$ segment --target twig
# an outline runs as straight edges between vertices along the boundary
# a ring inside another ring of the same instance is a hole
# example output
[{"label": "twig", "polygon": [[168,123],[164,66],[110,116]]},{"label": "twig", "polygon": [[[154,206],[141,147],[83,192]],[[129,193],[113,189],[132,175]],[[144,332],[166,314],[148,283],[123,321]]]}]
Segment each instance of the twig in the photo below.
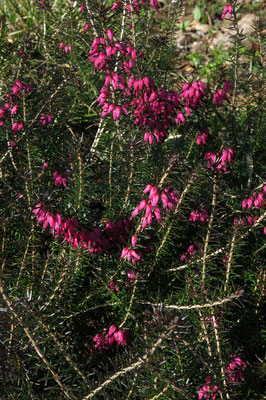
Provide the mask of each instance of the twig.
[{"label": "twig", "polygon": [[210,308],[222,305],[223,304],[233,301],[235,299],[239,298],[243,295],[243,291],[239,291],[234,294],[230,295],[230,296],[214,302],[208,302],[204,304],[202,304],[183,306],[170,305],[159,303],[154,303],[142,301],[138,301],[139,304],[145,304],[157,307],[163,306],[162,307],[170,309],[183,310],[201,309],[206,308]]},{"label": "twig", "polygon": [[205,283],[206,275],[206,261],[207,251],[209,243],[214,217],[215,210],[216,204],[217,186],[216,179],[214,176],[213,189],[212,204],[212,208],[210,217],[208,225],[207,232],[204,244],[203,256],[202,275],[202,281],[203,285]]}]

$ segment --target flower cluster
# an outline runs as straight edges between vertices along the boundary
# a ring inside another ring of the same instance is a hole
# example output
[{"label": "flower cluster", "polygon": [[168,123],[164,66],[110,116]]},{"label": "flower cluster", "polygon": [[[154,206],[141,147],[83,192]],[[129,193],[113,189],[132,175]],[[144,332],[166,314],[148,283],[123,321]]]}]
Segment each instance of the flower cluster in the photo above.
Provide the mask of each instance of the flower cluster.
[{"label": "flower cluster", "polygon": [[72,244],[74,248],[80,247],[86,249],[91,253],[100,253],[109,250],[110,245],[108,240],[103,237],[103,233],[101,228],[97,227],[89,232],[84,231],[84,229],[80,229],[79,224],[76,218],[64,218],[58,213],[56,215],[52,215],[41,203],[38,203],[33,211],[39,223],[43,223],[43,228],[45,229],[50,225],[51,232],[56,238],[60,236],[64,236],[64,240]]},{"label": "flower cluster", "polygon": [[205,377],[205,383],[203,387],[199,390],[198,395],[198,399],[201,400],[201,399],[208,400],[215,400],[220,393],[221,393],[217,386],[211,384],[212,380],[213,379],[209,376]]},{"label": "flower cluster", "polygon": [[141,256],[141,255],[136,252],[135,250],[125,247],[122,252],[121,256],[122,260],[123,258],[127,258],[128,261],[132,261],[133,265],[136,261],[140,260]]},{"label": "flower cluster", "polygon": [[208,169],[209,168],[212,172],[216,168],[219,173],[225,172],[226,171],[234,156],[234,153],[232,148],[227,148],[229,149],[223,149],[221,156],[219,156],[212,152],[207,152],[204,157],[204,158],[207,162]]},{"label": "flower cluster", "polygon": [[[111,114],[114,120],[118,120],[122,114],[128,115],[130,112],[133,117],[135,125],[144,130],[144,141],[152,144],[155,138],[158,143],[163,141],[167,136],[169,127],[175,122],[177,124],[182,124],[186,122],[186,117],[191,117],[191,111],[197,107],[201,106],[203,100],[206,93],[206,85],[201,81],[189,83],[185,83],[180,94],[174,90],[168,91],[164,89],[156,88],[153,80],[147,76],[140,76],[139,68],[137,75],[132,71],[136,62],[144,57],[143,53],[136,50],[130,42],[124,43],[115,40],[112,29],[107,29],[105,37],[95,37],[89,52],[89,60],[93,63],[95,68],[105,74],[105,80],[97,100],[102,109],[102,118]],[[118,56],[115,63],[116,67],[114,73],[111,69],[115,56]],[[116,96],[116,91],[119,95],[119,101]]]},{"label": "flower cluster", "polygon": [[205,95],[206,89],[206,85],[201,81],[195,82],[194,80],[190,85],[188,82],[184,83],[182,92],[181,93],[179,97],[184,98],[185,102],[184,104],[186,112],[190,117],[190,108],[195,108],[196,106],[200,106],[203,99]]},{"label": "flower cluster", "polygon": [[16,133],[21,130],[23,129],[23,123],[21,122],[14,122],[12,126],[12,130],[15,134]]},{"label": "flower cluster", "polygon": [[132,284],[136,280],[138,276],[137,272],[133,269],[130,269],[127,274],[128,279],[130,279],[130,283]]},{"label": "flower cluster", "polygon": [[128,79],[138,83],[137,89],[145,88],[139,95],[139,90],[136,90],[136,96],[130,104],[133,109],[133,115],[135,118],[134,124],[147,129],[144,136],[144,141],[148,141],[151,145],[155,137],[157,142],[161,142],[167,137],[168,129],[172,124],[174,120],[176,124],[182,124],[186,122],[186,113],[189,118],[191,115],[191,110],[200,105],[201,100],[205,94],[205,85],[202,81],[196,82],[192,82],[191,87],[188,82],[184,84],[182,92],[179,94],[175,91],[167,91],[164,89],[156,89],[153,80],[146,77],[141,80],[134,81],[135,78],[132,76]]},{"label": "flower cluster", "polygon": [[51,123],[52,121],[51,115],[50,113],[46,114],[42,113],[44,114],[41,114],[40,121],[44,128],[47,123]]},{"label": "flower cluster", "polygon": [[258,220],[258,216],[252,217],[250,216],[246,218],[244,217],[239,219],[237,218],[234,219],[234,225],[238,225],[243,226],[248,225],[250,227]]},{"label": "flower cluster", "polygon": [[[245,210],[246,208],[251,209],[254,205],[254,209],[259,209],[260,207],[264,208],[266,204],[266,185],[264,185],[263,188],[262,192],[258,193],[254,192],[251,197],[243,199],[242,202],[242,209]],[[253,225],[258,219],[258,216],[247,216],[249,217],[244,217],[240,219],[236,218],[234,220],[234,225],[238,225],[243,226],[248,225],[249,227]],[[263,232],[264,230],[264,234],[266,234],[266,227],[264,227]]]},{"label": "flower cluster", "polygon": [[[132,219],[138,215],[145,210],[145,213],[142,219],[142,230],[152,223],[153,215],[154,215],[158,223],[162,225],[161,211],[158,204],[161,199],[163,207],[166,211],[171,211],[178,202],[177,191],[171,191],[167,188],[159,194],[158,191],[158,187],[148,184],[144,190],[143,189],[143,194],[149,194],[148,200],[142,200],[138,206],[134,210],[132,214]],[[121,258],[130,261],[134,264],[139,261],[144,255],[140,252],[137,253],[134,249],[138,239],[134,234],[131,238],[131,248],[125,246],[122,251]],[[149,244],[144,248],[144,252],[150,252],[154,250],[154,245]]]},{"label": "flower cluster", "polygon": [[198,245],[198,250],[195,247],[194,245],[190,245],[187,250],[186,253],[183,253],[180,258],[183,262],[187,261],[196,254],[197,254],[197,252],[199,251],[197,250],[202,251],[202,249],[200,245]]},{"label": "flower cluster", "polygon": [[112,245],[116,245],[117,246],[128,239],[129,232],[133,225],[133,221],[128,219],[118,220],[114,222],[107,222],[104,231],[99,227],[95,227],[89,232],[80,227],[76,218],[63,218],[58,212],[56,215],[52,215],[41,203],[38,203],[33,211],[39,223],[43,223],[43,228],[45,229],[49,226],[54,237],[58,238],[59,236],[63,236],[64,240],[72,244],[74,248],[80,247],[86,249],[91,253],[100,253],[109,251]]},{"label": "flower cluster", "polygon": [[145,194],[149,193],[149,200],[142,200],[138,206],[134,210],[132,214],[132,218],[136,217],[143,210],[145,210],[145,214],[142,223],[142,229],[146,228],[147,225],[152,223],[153,213],[159,225],[162,225],[161,212],[158,206],[159,200],[161,199],[163,207],[166,211],[171,211],[178,202],[177,191],[171,191],[167,188],[159,195],[157,186],[151,186],[149,183],[143,191],[144,195]]},{"label": "flower cluster", "polygon": [[66,53],[70,52],[72,49],[71,45],[69,44],[70,43],[66,44],[63,42],[62,41],[59,45],[59,49],[64,51]]},{"label": "flower cluster", "polygon": [[54,183],[55,186],[60,186],[60,185],[64,187],[68,186],[67,185],[67,178],[65,174],[61,174],[57,171],[55,171],[53,175]]},{"label": "flower cluster", "polygon": [[202,209],[198,212],[192,211],[189,218],[189,221],[194,222],[202,222],[209,221],[208,214],[207,210],[203,208],[200,208]]},{"label": "flower cluster", "polygon": [[[107,334],[96,334],[96,336],[92,339],[95,343],[94,347],[99,349],[100,350],[108,350],[115,344],[118,346],[122,345],[124,346],[127,344],[129,335],[129,331],[126,329],[119,329],[114,325],[110,325],[109,329]],[[107,331],[106,327],[103,331]]]},{"label": "flower cluster", "polygon": [[[247,364],[238,356],[234,357],[230,356],[232,357],[230,364],[225,368],[225,374],[228,381],[229,379],[229,385],[231,385],[233,381],[234,382],[238,382],[242,380],[243,380],[243,373],[247,366]],[[220,393],[221,393],[217,386],[215,386],[211,385],[212,380],[211,376],[207,376],[205,379],[205,385],[199,390],[198,395],[199,400],[203,399],[206,400],[215,400]]]},{"label": "flower cluster", "polygon": [[[17,114],[17,113],[19,109],[19,104],[16,102],[18,101],[21,94],[27,94],[31,92],[32,88],[28,85],[23,85],[21,81],[17,80],[14,85],[13,84],[12,90],[10,93],[6,94],[6,102],[4,106],[0,107],[0,127],[4,126],[6,119],[12,117]],[[16,133],[21,130],[23,129],[23,123],[21,122],[15,121],[12,125],[12,129],[14,133]]]},{"label": "flower cluster", "polygon": [[110,291],[114,292],[116,291],[117,293],[120,289],[120,286],[119,285],[115,285],[117,284],[113,281],[112,280],[109,284]]},{"label": "flower cluster", "polygon": [[263,190],[263,192],[260,192],[256,198],[256,193],[253,193],[251,197],[247,199],[243,199],[242,204],[242,208],[245,209],[246,207],[250,209],[254,204],[254,208],[257,209],[260,207],[265,207],[266,189],[266,185],[264,185]]},{"label": "flower cluster", "polygon": [[208,129],[205,129],[204,132],[202,132],[199,136],[198,134],[196,142],[199,147],[202,144],[206,144],[207,140],[208,132],[209,134]]},{"label": "flower cluster", "polygon": [[217,92],[215,92],[213,96],[213,100],[215,104],[217,107],[221,105],[223,105],[224,100],[225,101],[229,102],[229,98],[228,98],[227,94],[231,95],[231,92],[232,86],[229,81],[225,81],[223,87],[223,89],[219,88]]},{"label": "flower cluster", "polygon": [[223,10],[223,12],[221,18],[224,19],[228,13],[228,19],[231,19],[233,14],[233,5],[231,4],[227,5],[226,5]]},{"label": "flower cluster", "polygon": [[230,382],[238,382],[242,380],[243,380],[243,373],[247,366],[247,364],[239,357],[237,356],[232,358],[230,363],[228,367],[225,369],[225,373],[227,376]]}]

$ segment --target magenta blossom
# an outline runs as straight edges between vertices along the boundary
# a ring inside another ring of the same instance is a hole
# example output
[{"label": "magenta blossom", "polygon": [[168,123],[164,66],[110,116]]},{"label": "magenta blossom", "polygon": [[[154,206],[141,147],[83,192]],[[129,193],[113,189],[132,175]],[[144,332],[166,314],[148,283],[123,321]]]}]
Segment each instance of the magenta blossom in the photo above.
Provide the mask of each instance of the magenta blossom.
[{"label": "magenta blossom", "polygon": [[17,112],[19,108],[19,107],[17,104],[13,106],[10,111],[12,116],[17,113]]},{"label": "magenta blossom", "polygon": [[51,115],[50,113],[46,114],[41,114],[40,121],[42,123],[43,127],[48,123],[51,123],[52,120]]},{"label": "magenta blossom", "polygon": [[137,261],[140,260],[141,256],[132,249],[128,249],[126,246],[122,251],[121,258],[127,258],[127,260],[132,262],[133,264]]},{"label": "magenta blossom", "polygon": [[[209,376],[208,375],[205,379],[205,385],[199,390],[198,395],[198,399],[201,400],[201,399],[208,400],[215,400],[215,399],[220,397],[220,392],[221,393],[217,386],[212,386],[211,384],[212,378]],[[218,395],[219,397],[217,397]]]},{"label": "magenta blossom", "polygon": [[114,291],[118,292],[120,290],[120,286],[115,284],[115,283],[116,282],[112,281],[109,283],[110,291],[114,292]]},{"label": "magenta blossom", "polygon": [[59,46],[60,51],[61,50],[64,50],[65,53],[67,53],[71,51],[72,49],[71,45],[69,44],[70,43],[66,44],[63,42],[61,42]]},{"label": "magenta blossom", "polygon": [[227,375],[230,382],[238,382],[242,380],[243,380],[243,373],[247,366],[247,364],[239,357],[237,356],[232,358],[230,363],[228,367],[226,368],[225,373]]},{"label": "magenta blossom", "polygon": [[206,210],[203,208],[202,207],[200,212],[198,212],[192,211],[189,218],[189,221],[194,222],[202,222],[209,221],[208,214],[207,210]]},{"label": "magenta blossom", "polygon": [[84,32],[86,32],[90,29],[90,25],[86,23],[84,27]]},{"label": "magenta blossom", "polygon": [[232,18],[233,10],[233,5],[231,4],[227,5],[226,5],[223,10],[223,12],[221,18],[224,19],[228,13],[228,19],[231,19]]},{"label": "magenta blossom", "polygon": [[12,128],[13,132],[16,133],[21,130],[22,130],[23,126],[23,123],[21,122],[14,122]]},{"label": "magenta blossom", "polygon": [[55,171],[53,175],[54,183],[55,186],[59,186],[61,185],[65,187],[67,186],[67,179],[65,175],[60,175],[58,171]]},{"label": "magenta blossom", "polygon": [[130,269],[127,274],[127,276],[130,280],[130,283],[133,283],[136,278],[137,280],[137,274],[135,270],[134,269]]},{"label": "magenta blossom", "polygon": [[[109,329],[107,334],[98,334],[92,339],[95,343],[94,347],[99,349],[100,350],[104,350],[102,349],[108,350],[116,343],[117,346],[123,345],[124,347],[127,343],[129,335],[129,331],[126,329],[119,329],[118,331],[116,325],[110,325]],[[107,330],[105,327],[104,331],[106,332]]]}]

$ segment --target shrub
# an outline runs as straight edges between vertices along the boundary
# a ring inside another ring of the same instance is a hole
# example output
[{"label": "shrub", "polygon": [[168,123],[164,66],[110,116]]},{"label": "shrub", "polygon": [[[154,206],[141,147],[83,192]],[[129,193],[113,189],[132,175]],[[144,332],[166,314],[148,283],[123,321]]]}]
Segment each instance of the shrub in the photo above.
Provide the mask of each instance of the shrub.
[{"label": "shrub", "polygon": [[[73,399],[193,399],[259,399],[263,388],[262,347],[264,276],[263,261],[266,187],[263,160],[265,145],[263,138],[263,73],[262,27],[260,20],[254,21],[253,39],[257,46],[244,46],[238,23],[242,9],[237,0],[219,6],[222,19],[230,19],[233,47],[208,77],[177,73],[176,64],[181,55],[175,48],[175,36],[184,5],[181,0],[167,2],[164,8],[154,0],[103,1],[61,2],[48,0],[28,1],[21,5],[9,0],[3,8],[0,27],[1,86],[0,109],[1,237],[2,259],[0,288],[1,294],[1,388],[4,398]],[[25,9],[30,13],[25,26]]]}]

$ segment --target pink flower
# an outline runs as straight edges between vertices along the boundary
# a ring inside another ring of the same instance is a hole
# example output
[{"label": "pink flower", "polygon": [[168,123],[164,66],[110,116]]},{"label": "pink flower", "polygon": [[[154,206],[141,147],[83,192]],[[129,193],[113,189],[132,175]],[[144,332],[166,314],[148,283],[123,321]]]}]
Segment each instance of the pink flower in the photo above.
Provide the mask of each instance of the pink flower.
[{"label": "pink flower", "polygon": [[247,201],[248,208],[251,208],[253,203],[253,199],[251,198],[250,197]]},{"label": "pink flower", "polygon": [[[128,330],[125,329],[121,330],[117,330],[117,329],[116,325],[110,325],[109,329],[107,334],[96,334],[93,340],[95,343],[95,348],[97,348],[100,350],[104,349],[106,350],[110,349],[112,345],[116,342],[117,346],[123,345],[123,346],[127,344],[127,342],[129,334]],[[104,328],[103,332],[106,332],[106,328]]]},{"label": "pink flower", "polygon": [[72,50],[72,48],[70,44],[67,44],[64,49],[65,51],[65,53],[67,53]]},{"label": "pink flower", "polygon": [[133,246],[134,248],[136,244],[138,239],[137,236],[133,235],[131,239],[132,248]]},{"label": "pink flower", "polygon": [[177,124],[185,123],[185,117],[183,113],[181,112],[179,112],[175,120]]},{"label": "pink flower", "polygon": [[238,382],[242,380],[243,380],[243,373],[246,367],[247,367],[246,363],[239,357],[237,356],[233,358],[232,358],[230,363],[228,367],[225,370],[225,374],[227,374],[230,382]]},{"label": "pink flower", "polygon": [[128,273],[127,272],[127,277],[129,278],[131,283],[133,283],[133,282],[137,277],[136,271],[134,269],[130,269]]},{"label": "pink flower", "polygon": [[149,193],[152,188],[152,187],[149,183],[143,191],[144,195],[145,194]]},{"label": "pink flower", "polygon": [[114,332],[115,334],[116,329],[117,329],[115,325],[111,325],[109,328],[108,334],[109,336],[113,335]]},{"label": "pink flower", "polygon": [[155,186],[153,187],[152,187],[150,191],[149,198],[150,199],[152,200],[157,193],[157,187]]},{"label": "pink flower", "polygon": [[113,114],[113,119],[115,120],[119,118],[121,113],[121,109],[118,105],[115,109],[114,107]]},{"label": "pink flower", "polygon": [[51,123],[52,120],[51,115],[50,113],[46,114],[41,114],[40,121],[42,123],[43,127],[48,123]]},{"label": "pink flower", "polygon": [[14,122],[12,128],[13,132],[15,133],[21,130],[22,130],[23,126],[23,123],[21,122]]},{"label": "pink flower", "polygon": [[129,250],[126,246],[125,248],[123,248],[121,256],[121,258],[125,258],[127,255]]},{"label": "pink flower", "polygon": [[231,4],[227,5],[226,5],[223,10],[223,12],[221,18],[224,19],[228,13],[228,19],[231,19],[233,11],[233,5]]},{"label": "pink flower", "polygon": [[115,332],[113,336],[115,340],[116,341],[118,346],[120,345],[124,345],[123,346],[127,344],[128,335],[128,331],[124,329],[125,330],[119,330],[116,332]]},{"label": "pink flower", "polygon": [[190,215],[189,220],[193,222],[196,222],[197,218],[197,215],[193,210]]},{"label": "pink flower", "polygon": [[63,42],[62,41],[59,45],[59,49],[66,51],[64,52],[67,53],[72,50],[72,48],[70,44],[66,44]]},{"label": "pink flower", "polygon": [[107,32],[106,32],[109,39],[111,42],[113,39],[113,33],[111,29],[107,29]]},{"label": "pink flower", "polygon": [[206,400],[215,400],[217,395],[221,393],[218,389],[218,387],[216,386],[212,386],[211,384],[212,378],[209,376],[208,375],[205,379],[205,385],[199,390],[198,395],[199,400],[203,399]]},{"label": "pink flower", "polygon": [[46,170],[48,167],[48,163],[46,162],[44,162],[43,166],[43,170]]},{"label": "pink flower", "polygon": [[58,171],[55,171],[53,175],[54,182],[55,186],[59,186],[61,185],[65,187],[67,186],[67,179],[65,175],[60,175]]},{"label": "pink flower", "polygon": [[134,263],[142,257],[133,250],[126,247],[122,250],[121,258],[126,258],[127,256],[127,260],[132,262]]},{"label": "pink flower", "polygon": [[244,210],[247,206],[247,199],[243,199],[242,203],[242,207]]},{"label": "pink flower", "polygon": [[204,133],[200,135],[199,134],[196,141],[197,143],[197,145],[204,144],[206,144],[207,136],[207,135],[208,134]]},{"label": "pink flower", "polygon": [[150,2],[151,6],[157,9],[159,8],[159,4],[158,4],[157,0],[150,0]]},{"label": "pink flower", "polygon": [[18,105],[14,105],[11,109],[10,111],[12,116],[15,114],[16,114],[16,113],[18,110],[19,106]]},{"label": "pink flower", "polygon": [[155,193],[152,198],[151,202],[151,206],[156,207],[159,201],[159,195],[156,193]]},{"label": "pink flower", "polygon": [[84,27],[84,32],[86,32],[90,29],[90,25],[86,23]]},{"label": "pink flower", "polygon": [[209,220],[208,217],[208,213],[203,207],[199,213],[197,213],[194,211],[191,212],[189,219],[189,221],[196,222],[204,222]]},{"label": "pink flower", "polygon": [[113,10],[117,8],[123,4],[121,1],[117,1],[112,5],[111,10]]}]

